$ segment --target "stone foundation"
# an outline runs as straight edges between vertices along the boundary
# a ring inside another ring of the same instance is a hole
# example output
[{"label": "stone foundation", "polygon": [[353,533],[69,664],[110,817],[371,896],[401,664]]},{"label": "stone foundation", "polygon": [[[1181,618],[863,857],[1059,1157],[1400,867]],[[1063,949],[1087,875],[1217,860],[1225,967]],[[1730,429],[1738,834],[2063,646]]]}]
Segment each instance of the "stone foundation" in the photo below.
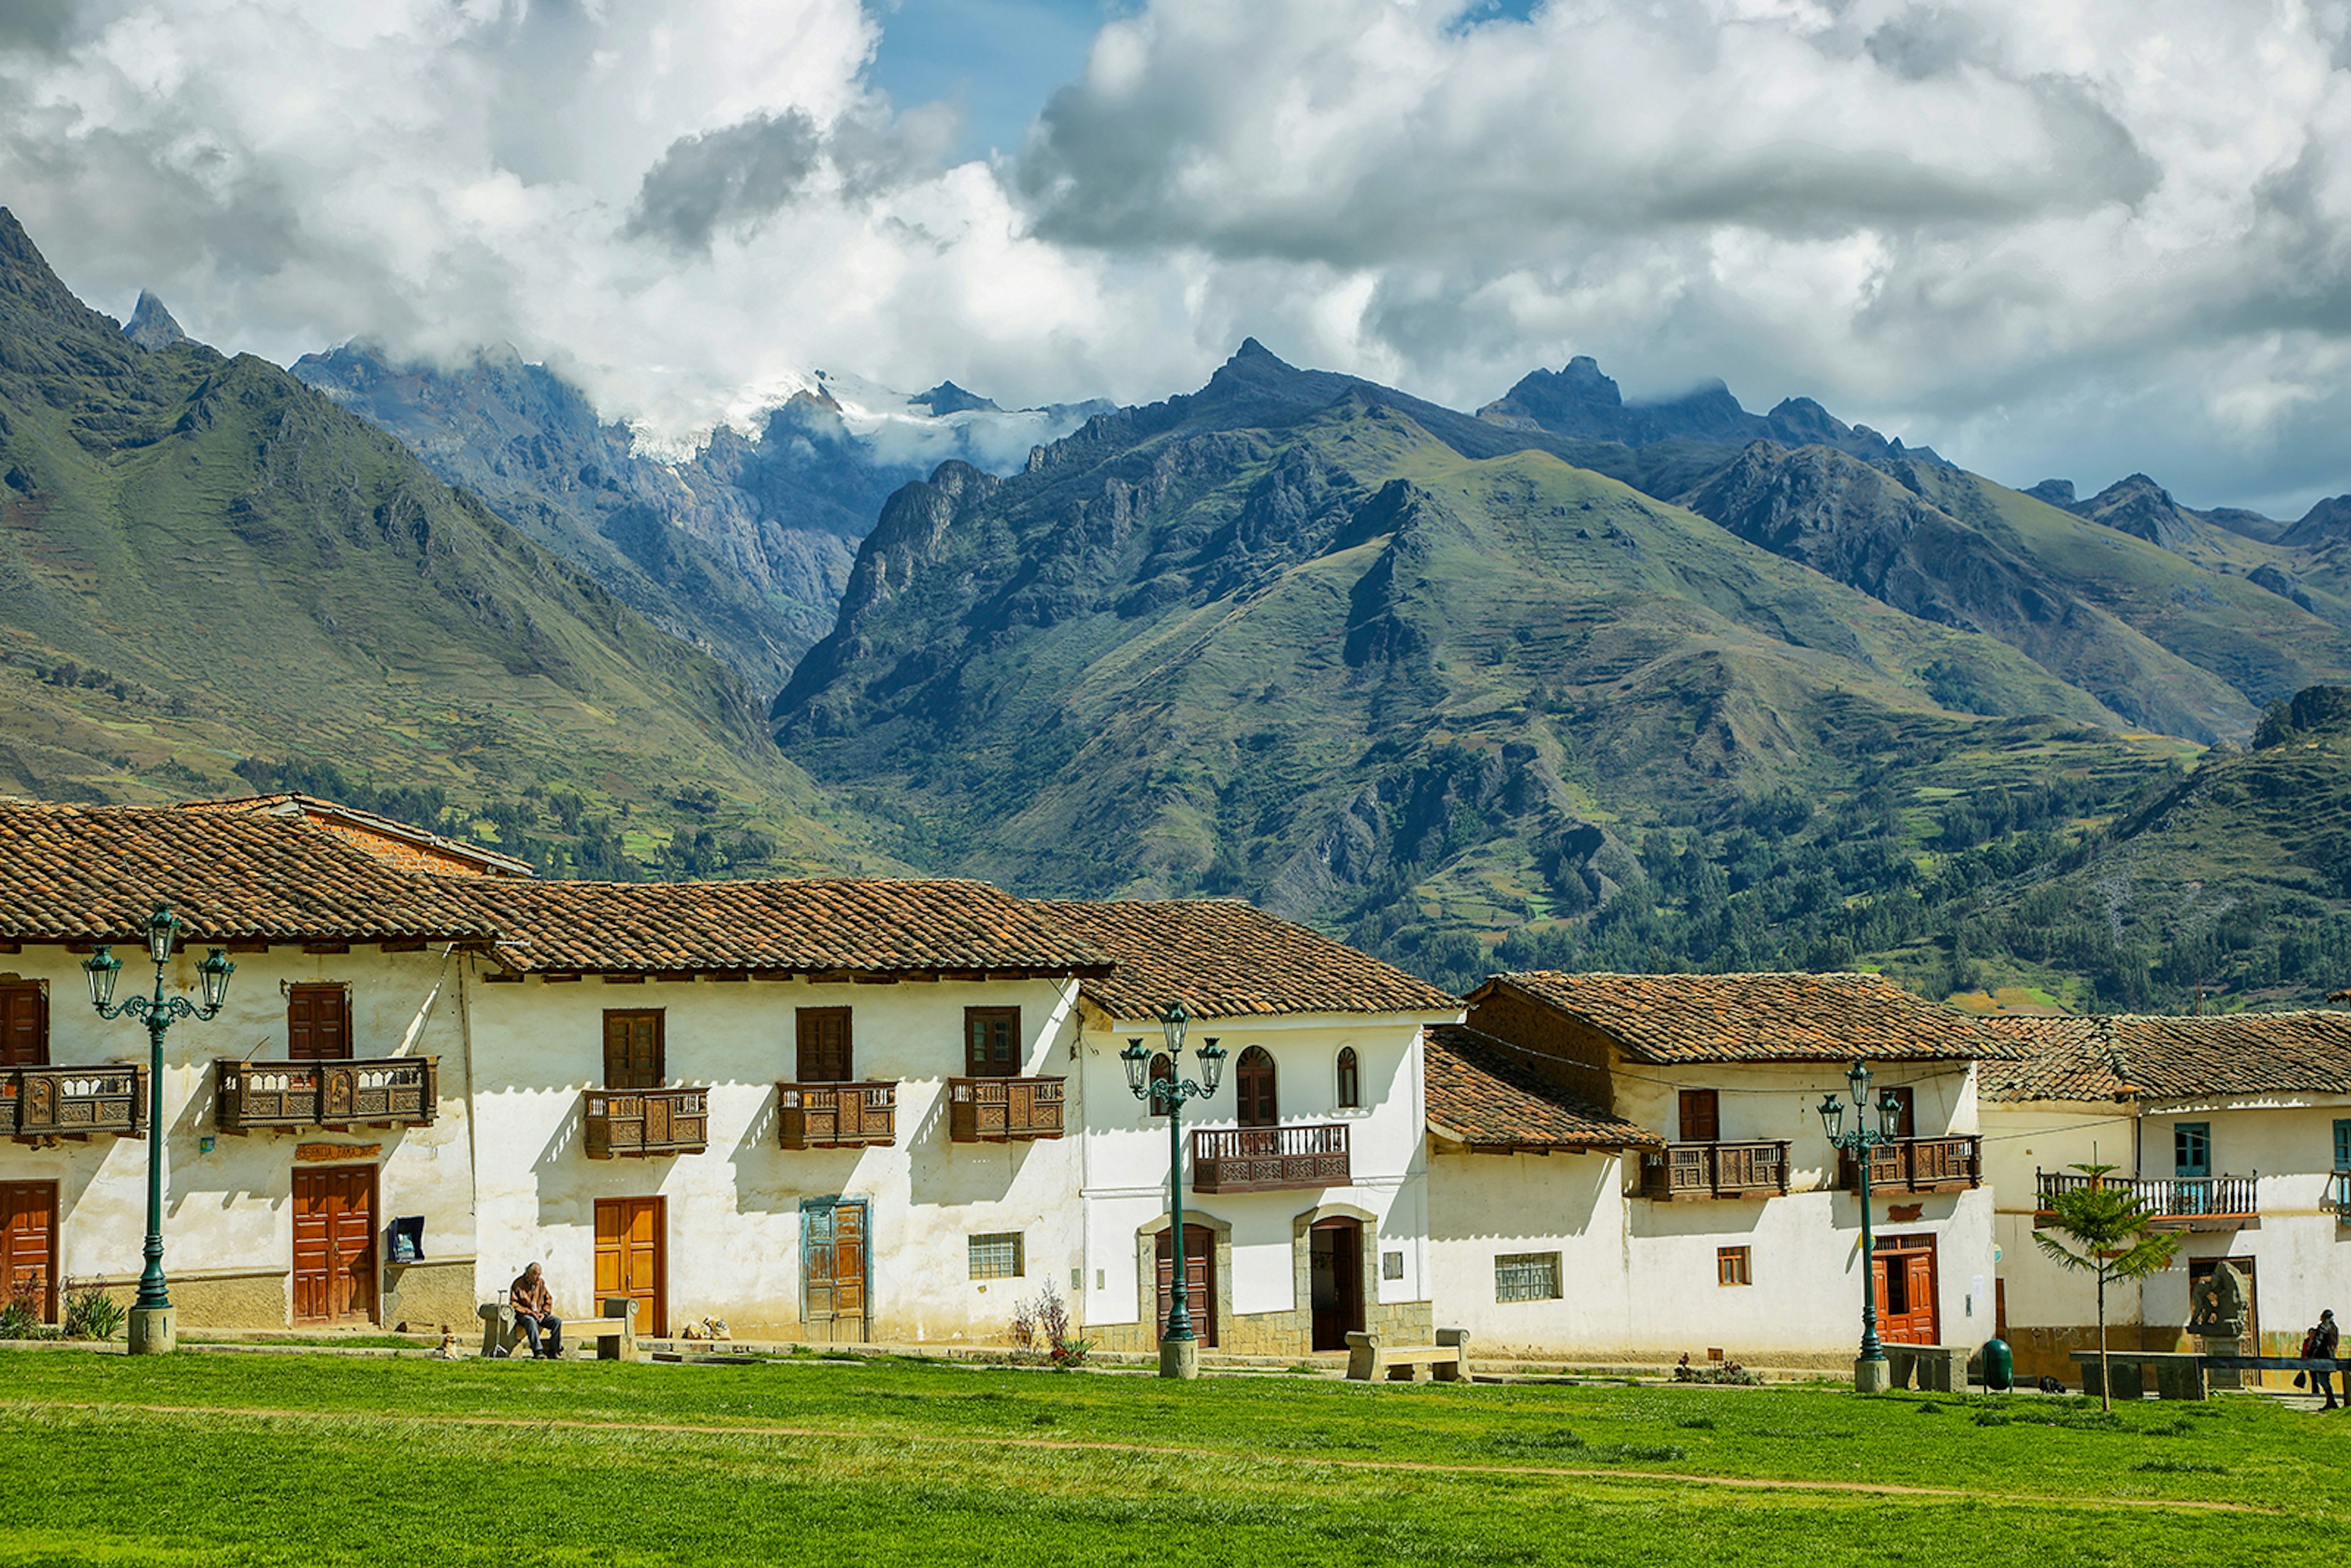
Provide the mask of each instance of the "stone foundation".
[{"label": "stone foundation", "polygon": [[[1262,1313],[1238,1314],[1218,1320],[1217,1343],[1202,1347],[1224,1355],[1301,1356],[1313,1354],[1311,1310],[1292,1309]],[[1366,1329],[1389,1343],[1431,1343],[1435,1331],[1431,1302],[1369,1303]],[[1096,1348],[1114,1352],[1150,1353],[1157,1349],[1159,1323],[1090,1324],[1081,1331]]]},{"label": "stone foundation", "polygon": [[[290,1322],[290,1273],[281,1270],[205,1270],[179,1274],[172,1271],[166,1260],[166,1281],[169,1298],[177,1311],[177,1328],[182,1334],[211,1329],[285,1329]],[[91,1281],[128,1309],[137,1294],[137,1276],[109,1276]]]},{"label": "stone foundation", "polygon": [[405,1322],[413,1333],[437,1333],[444,1325],[463,1335],[475,1321],[475,1259],[435,1259],[406,1265],[393,1264],[384,1270],[381,1320],[388,1327]]}]

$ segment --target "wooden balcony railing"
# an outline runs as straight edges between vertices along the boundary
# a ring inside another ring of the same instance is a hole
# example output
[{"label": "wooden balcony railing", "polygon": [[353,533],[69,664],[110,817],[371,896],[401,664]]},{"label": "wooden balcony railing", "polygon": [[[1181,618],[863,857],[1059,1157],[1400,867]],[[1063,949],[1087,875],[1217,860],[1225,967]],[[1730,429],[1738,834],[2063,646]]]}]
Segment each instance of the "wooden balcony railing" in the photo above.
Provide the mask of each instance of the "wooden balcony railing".
[{"label": "wooden balcony railing", "polygon": [[[1870,1150],[1870,1185],[1873,1195],[1895,1192],[1930,1193],[1970,1190],[1981,1185],[1980,1136],[1949,1135],[1940,1137],[1905,1138]],[[1850,1155],[1841,1155],[1837,1186],[1844,1190],[1857,1190],[1858,1165]]]},{"label": "wooden balcony railing", "polygon": [[2351,1170],[2337,1169],[2330,1174],[2322,1206],[2323,1211],[2335,1214],[2343,1225],[2351,1225]]},{"label": "wooden balcony railing", "polygon": [[[2257,1175],[2163,1178],[2128,1178],[2111,1176],[2101,1178],[2105,1187],[2121,1189],[2137,1197],[2158,1228],[2198,1230],[2248,1229],[2258,1227]],[[2094,1178],[2076,1173],[2036,1170],[2037,1212],[2044,1216],[2053,1211],[2054,1199],[2062,1193],[2088,1186]]]},{"label": "wooden balcony railing", "polygon": [[878,1146],[892,1146],[894,1137],[896,1084],[893,1082],[813,1083],[783,1082],[778,1084],[780,1143],[784,1149]]},{"label": "wooden balcony railing", "polygon": [[1788,1189],[1788,1141],[1695,1143],[1675,1144],[1643,1155],[1643,1196],[1654,1199],[1753,1197],[1784,1194]]},{"label": "wooden balcony railing", "polygon": [[637,1157],[704,1153],[707,1145],[707,1087],[691,1086],[644,1090],[588,1090],[584,1095],[585,1152],[590,1158]]},{"label": "wooden balcony railing", "polygon": [[1200,1193],[1223,1193],[1350,1186],[1352,1182],[1349,1128],[1344,1124],[1199,1130],[1193,1134],[1193,1187]]},{"label": "wooden balcony railing", "polygon": [[110,1065],[91,1067],[22,1067],[0,1069],[0,1133],[23,1143],[68,1138],[81,1141],[96,1134],[144,1138],[148,1093],[146,1067],[135,1065]]},{"label": "wooden balcony railing", "polygon": [[256,1131],[370,1126],[429,1126],[437,1119],[437,1057],[339,1061],[217,1061],[216,1121],[222,1132],[243,1134]]},{"label": "wooden balcony railing", "polygon": [[1063,1079],[1056,1077],[986,1077],[947,1079],[950,1140],[958,1143],[1022,1141],[1060,1138],[1063,1132]]}]

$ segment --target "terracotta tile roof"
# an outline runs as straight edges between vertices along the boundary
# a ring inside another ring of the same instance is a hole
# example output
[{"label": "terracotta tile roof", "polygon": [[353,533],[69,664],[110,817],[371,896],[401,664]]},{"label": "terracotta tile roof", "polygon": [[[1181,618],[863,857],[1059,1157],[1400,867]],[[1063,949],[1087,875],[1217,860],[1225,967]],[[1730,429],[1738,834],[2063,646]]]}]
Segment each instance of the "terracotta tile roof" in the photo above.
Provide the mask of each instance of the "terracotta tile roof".
[{"label": "terracotta tile roof", "polygon": [[371,941],[381,939],[479,940],[494,934],[489,922],[437,880],[395,869],[302,818],[150,809],[0,802],[0,940],[135,942],[135,928],[157,900],[168,902],[189,925],[189,942],[271,940]]},{"label": "terracotta tile roof", "polygon": [[1981,1091],[1987,1099],[2013,1103],[2051,1100],[2176,1099],[2239,1094],[2351,1092],[2351,1015],[2318,1010],[2185,1017],[2142,1015],[1991,1019],[1990,1026],[2026,1052],[2013,1066],[1984,1071]]},{"label": "terracotta tile roof", "polygon": [[1917,997],[1879,976],[1857,973],[1688,975],[1573,974],[1538,971],[1495,976],[1471,994],[1472,1004],[1496,988],[1507,988],[1606,1032],[1634,1060],[1656,1063],[1847,1061],[1852,1060],[1955,1061],[2006,1058],[2012,1050],[1970,1016]]},{"label": "terracotta tile roof", "polygon": [[482,874],[528,877],[534,873],[528,862],[484,846],[451,839],[409,823],[334,801],[294,792],[183,802],[178,810],[195,812],[239,811],[280,816],[301,815],[372,854],[403,869],[445,874]]},{"label": "terracotta tile roof", "polygon": [[1155,1018],[1176,998],[1196,1018],[1235,1018],[1286,1014],[1459,1014],[1460,1000],[1417,977],[1319,934],[1235,900],[1176,900],[1153,902],[1037,901],[1040,914],[1112,956],[1117,972],[1084,985],[1084,998],[1120,1020]]},{"label": "terracotta tile roof", "polygon": [[983,883],[952,880],[815,878],[676,883],[628,883],[449,878],[445,885],[496,923],[503,934],[497,951],[502,961],[517,970],[601,973],[753,971],[770,973],[1101,975],[1109,972],[1110,959],[1031,904]]},{"label": "terracotta tile roof", "polygon": [[1544,1079],[1529,1053],[1507,1042],[1461,1025],[1438,1025],[1426,1032],[1425,1082],[1428,1121],[1433,1130],[1475,1148],[1565,1149],[1664,1146],[1663,1136],[1591,1105]]}]

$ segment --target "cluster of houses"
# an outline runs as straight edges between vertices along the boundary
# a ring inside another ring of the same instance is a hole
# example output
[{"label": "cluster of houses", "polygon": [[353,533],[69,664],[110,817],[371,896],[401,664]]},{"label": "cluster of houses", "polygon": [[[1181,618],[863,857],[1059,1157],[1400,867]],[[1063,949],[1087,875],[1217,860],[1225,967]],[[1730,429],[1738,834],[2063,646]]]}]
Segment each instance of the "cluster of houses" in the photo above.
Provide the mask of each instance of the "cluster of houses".
[{"label": "cluster of houses", "polygon": [[[2002,1334],[2024,1374],[2064,1375],[2094,1333],[2091,1287],[2049,1265],[2031,1234],[2079,1164],[2111,1165],[2184,1239],[2175,1268],[2108,1302],[2117,1344],[2174,1349],[2193,1282],[2226,1257],[2250,1280],[2261,1345],[2288,1354],[2323,1307],[2351,1310],[2351,1012],[1978,1020],[1868,975],[1497,975],[1463,998],[1238,901],[1041,902],[965,880],[818,879],[653,885],[540,882],[503,856],[331,802],[278,795],[159,810],[0,802],[0,1291],[53,1319],[68,1281],[128,1293],[141,1265],[150,1139],[161,1137],[170,1284],[182,1330],[465,1326],[528,1262],[541,1262],[567,1316],[628,1296],[653,1337],[723,1318],[737,1340],[998,1343],[1020,1303],[1052,1291],[1096,1345],[1144,1351],[1179,1287],[1210,1352],[1296,1355],[1343,1348],[1351,1330],[1424,1341],[1438,1326],[1468,1330],[1479,1354],[1603,1364],[1708,1358],[1831,1365],[1852,1357],[1865,1281],[1889,1341],[1972,1345]],[[104,943],[134,958],[141,920],[162,901],[188,926],[163,982],[185,991],[211,946],[237,965],[220,1014],[169,1030],[160,1128],[149,1126],[146,1030],[92,1009],[81,961]],[[1183,1281],[1172,1268],[1167,1126],[1130,1081],[1131,1041],[1188,1079],[1207,1041],[1224,1053],[1223,1082],[1183,1121]],[[1862,1256],[1861,1170],[1830,1144],[1819,1108],[1859,1060],[1895,1137],[1866,1155],[1875,1247]],[[1164,1061],[1170,1005],[1190,1017],[1181,1060]]]}]

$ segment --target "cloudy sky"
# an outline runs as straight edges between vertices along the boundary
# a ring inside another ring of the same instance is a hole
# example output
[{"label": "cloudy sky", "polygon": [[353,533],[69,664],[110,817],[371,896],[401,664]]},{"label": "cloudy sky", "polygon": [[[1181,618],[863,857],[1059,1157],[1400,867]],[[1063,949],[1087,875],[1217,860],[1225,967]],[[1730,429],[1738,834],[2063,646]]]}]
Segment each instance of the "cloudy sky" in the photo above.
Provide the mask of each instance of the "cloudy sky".
[{"label": "cloudy sky", "polygon": [[1006,401],[1153,398],[1196,385],[1248,333],[1295,361],[1360,372],[1462,407],[1490,400],[1527,370],[1589,351],[1635,393],[1664,394],[1719,375],[1752,408],[1799,393],[2015,484],[2067,476],[2087,489],[2145,468],[2189,501],[2292,512],[2351,479],[2351,4],[2053,0],[0,0],[0,196],[86,298],[120,316],[151,286],[199,338],[281,361],[362,334],[421,354],[502,340],[568,366],[610,410],[675,436],[796,386],[820,366],[913,389],[946,376]]}]

